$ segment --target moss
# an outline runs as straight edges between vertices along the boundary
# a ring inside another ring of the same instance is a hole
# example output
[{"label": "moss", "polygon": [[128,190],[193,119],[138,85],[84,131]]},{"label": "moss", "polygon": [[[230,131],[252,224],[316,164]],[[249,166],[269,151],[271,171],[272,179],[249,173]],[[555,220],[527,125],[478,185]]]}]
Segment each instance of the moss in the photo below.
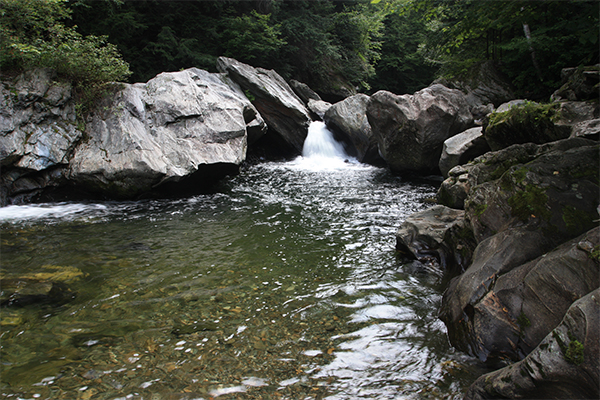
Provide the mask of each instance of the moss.
[{"label": "moss", "polygon": [[585,211],[581,210],[569,205],[565,205],[562,210],[562,218],[566,226],[568,232],[572,234],[576,234],[585,230],[591,223],[593,219]]},{"label": "moss", "polygon": [[593,249],[591,253],[588,254],[589,258],[597,262],[600,262],[600,245],[596,245]]},{"label": "moss", "polygon": [[479,217],[485,212],[488,206],[487,204],[477,204],[472,206],[474,216]]},{"label": "moss", "polygon": [[551,218],[551,214],[547,207],[548,196],[546,194],[545,190],[534,185],[528,184],[524,190],[518,191],[508,199],[512,215],[525,222],[528,221],[531,216],[536,217],[547,219]]},{"label": "moss", "polygon": [[565,359],[569,362],[573,364],[578,365],[582,364],[584,360],[584,345],[577,340],[571,340],[565,354]]}]

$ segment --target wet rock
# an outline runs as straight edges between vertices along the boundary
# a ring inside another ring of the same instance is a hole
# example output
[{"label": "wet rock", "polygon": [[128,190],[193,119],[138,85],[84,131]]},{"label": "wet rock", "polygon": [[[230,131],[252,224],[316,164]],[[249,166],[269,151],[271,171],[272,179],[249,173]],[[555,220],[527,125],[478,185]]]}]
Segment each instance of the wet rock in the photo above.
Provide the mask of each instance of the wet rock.
[{"label": "wet rock", "polygon": [[552,329],[558,324],[573,301],[585,295],[596,288],[600,277],[597,256],[593,256],[594,248],[598,248],[600,229],[595,228],[585,234],[560,246],[548,253],[529,262],[526,260],[536,255],[536,247],[547,248],[548,244],[540,234],[513,229],[507,234],[499,234],[481,243],[475,252],[473,264],[461,277],[452,282],[444,296],[441,317],[449,325],[449,334],[454,345],[480,357],[484,360],[490,357],[518,360],[529,354]]},{"label": "wet rock", "polygon": [[220,57],[217,62],[217,67],[221,72],[225,73],[243,89],[248,91],[254,98],[252,102],[265,120],[269,128],[278,134],[283,143],[299,154],[302,152],[302,147],[307,134],[308,126],[311,120],[309,111],[284,79],[274,71],[253,67],[230,58]]},{"label": "wet rock", "polygon": [[465,396],[465,400],[531,398],[576,399],[597,399],[600,395],[600,353],[599,349],[600,337],[600,289],[596,289],[571,305],[559,325],[548,334],[531,353],[521,361],[478,378],[469,389]]},{"label": "wet rock", "polygon": [[455,262],[453,258],[453,251],[444,242],[445,233],[454,226],[460,223],[465,212],[438,205],[427,210],[410,215],[401,225],[396,234],[396,250],[402,253],[425,263],[433,263],[445,267]]},{"label": "wet rock", "polygon": [[475,158],[484,154],[490,150],[489,146],[482,134],[483,127],[475,127],[458,134],[444,141],[442,152],[439,162],[439,168],[443,176],[447,179],[448,173],[453,167],[467,163]]},{"label": "wet rock", "polygon": [[377,144],[372,132],[366,113],[369,96],[362,94],[358,94],[347,98],[331,106],[324,115],[323,119],[329,129],[333,131],[343,142],[349,144],[347,150],[348,154],[356,157],[360,162],[371,163],[376,163],[382,160],[378,153]]},{"label": "wet rock", "polygon": [[437,171],[440,157],[445,140],[473,126],[473,118],[463,93],[457,90],[449,89],[439,84],[437,84],[410,95],[399,96],[386,91],[380,91],[371,96],[367,106],[367,117],[382,156],[393,172],[398,173],[405,171]]}]

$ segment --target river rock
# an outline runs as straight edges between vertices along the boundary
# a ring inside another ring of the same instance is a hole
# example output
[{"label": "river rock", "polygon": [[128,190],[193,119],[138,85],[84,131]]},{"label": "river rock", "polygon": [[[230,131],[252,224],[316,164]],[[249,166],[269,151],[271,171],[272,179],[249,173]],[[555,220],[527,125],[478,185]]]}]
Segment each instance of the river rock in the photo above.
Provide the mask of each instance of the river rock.
[{"label": "river rock", "polygon": [[318,117],[319,120],[323,120],[323,118],[325,114],[329,109],[332,106],[331,103],[320,100],[309,99],[307,105],[308,109],[314,114]]},{"label": "river rock", "polygon": [[484,131],[484,137],[492,150],[499,150],[514,144],[531,143],[541,144],[555,141],[569,137],[571,133],[571,127],[567,125],[555,124],[556,114],[561,114],[556,109],[556,105],[543,105],[533,102],[525,102],[525,103],[510,107],[508,110],[504,111],[500,108],[495,112],[489,116],[489,122]]},{"label": "river rock", "polygon": [[245,158],[247,144],[246,127],[260,117],[256,110],[246,98],[229,87],[220,74],[213,74],[194,68],[178,72],[163,73],[144,84],[122,85],[115,95],[107,99],[88,124],[87,140],[77,147],[70,165],[70,179],[91,191],[118,198],[133,198],[144,193],[159,190],[172,191],[174,182],[187,180],[191,191],[224,175],[236,172],[239,165]]},{"label": "river rock", "polygon": [[464,212],[460,210],[456,210],[441,205],[437,205],[424,211],[418,212],[411,215],[402,223],[396,234],[396,250],[403,254],[420,261],[426,263],[439,265],[445,268],[454,263],[452,259],[453,252],[451,248],[448,248],[444,242],[444,238],[447,231],[455,225],[460,223],[463,219]]},{"label": "river rock", "polygon": [[597,288],[571,305],[559,325],[548,334],[533,351],[522,360],[506,367],[479,377],[468,390],[464,400],[535,398],[570,399],[596,399],[600,397],[600,352],[599,348],[600,338],[600,289]]},{"label": "river rock", "polygon": [[367,116],[382,156],[393,172],[398,173],[408,171],[437,171],[444,141],[449,138],[473,126],[473,118],[471,114],[464,94],[458,90],[449,89],[442,85],[436,84],[412,94],[399,96],[386,91],[380,91],[371,96],[367,106]]},{"label": "river rock", "polygon": [[290,87],[292,88],[294,92],[305,104],[309,104],[309,100],[322,101],[321,97],[306,84],[293,79],[292,78],[289,82]]},{"label": "river rock", "polygon": [[575,124],[572,129],[571,137],[582,137],[597,141],[600,140],[600,119],[593,119],[591,120],[585,121]]},{"label": "river rock", "polygon": [[283,78],[274,71],[261,68],[256,68],[233,59],[219,56],[217,63],[218,70],[225,73],[251,95],[252,101],[266,122],[269,128],[276,133],[284,144],[288,146],[290,150],[300,154],[307,134],[307,130],[311,120],[310,113],[301,100]]},{"label": "river rock", "polygon": [[464,164],[479,156],[484,154],[490,150],[489,146],[482,133],[483,127],[475,127],[451,137],[444,142],[441,156],[439,162],[439,168],[443,176],[447,178],[450,170],[457,165]]},{"label": "river rock", "polygon": [[480,64],[475,74],[471,72],[466,76],[460,77],[450,82],[443,81],[448,87],[461,90],[465,93],[467,102],[472,110],[482,106],[486,107],[490,103],[497,107],[501,104],[514,99],[515,97],[511,82],[506,76],[500,73],[493,61],[488,61]]},{"label": "river rock", "polygon": [[464,203],[468,195],[470,189],[468,169],[462,165],[458,165],[449,171],[448,172],[448,176],[441,184],[436,195],[436,199],[439,204],[458,209],[464,209]]},{"label": "river rock", "polygon": [[598,219],[597,207],[599,203],[599,146],[597,142],[579,138],[573,138],[543,145],[526,144],[512,146],[502,151],[489,153],[476,159],[474,163],[468,166],[470,191],[465,203],[466,217],[470,222],[478,242],[511,226],[526,226],[530,229],[543,230],[555,246],[583,233],[595,226],[594,221]]},{"label": "river rock", "polygon": [[377,143],[373,137],[371,128],[366,113],[369,96],[362,94],[357,94],[332,105],[325,114],[323,119],[329,129],[333,131],[344,143],[348,144],[347,151],[350,155],[355,157],[361,162],[370,163],[374,163],[381,159],[378,154]]}]

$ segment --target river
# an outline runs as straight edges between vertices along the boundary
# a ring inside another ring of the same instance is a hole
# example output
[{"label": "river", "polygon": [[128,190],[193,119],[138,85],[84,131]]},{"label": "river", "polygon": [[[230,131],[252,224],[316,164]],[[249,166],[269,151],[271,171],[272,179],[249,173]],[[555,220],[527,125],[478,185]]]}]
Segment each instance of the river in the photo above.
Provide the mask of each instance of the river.
[{"label": "river", "polygon": [[[325,144],[326,150],[305,149],[305,156],[286,162],[267,162],[245,167],[238,176],[226,179],[212,193],[174,200],[151,200],[131,202],[60,203],[5,207],[0,209],[2,299],[0,344],[1,358],[1,392],[5,398],[36,399],[336,399],[458,399],[482,370],[476,360],[450,347],[444,325],[436,316],[447,279],[442,271],[396,258],[394,233],[406,215],[427,208],[436,190],[436,180],[407,180],[393,176],[385,169],[359,164]],[[316,139],[317,149],[332,139]],[[18,286],[17,295],[11,293],[10,285]]]}]

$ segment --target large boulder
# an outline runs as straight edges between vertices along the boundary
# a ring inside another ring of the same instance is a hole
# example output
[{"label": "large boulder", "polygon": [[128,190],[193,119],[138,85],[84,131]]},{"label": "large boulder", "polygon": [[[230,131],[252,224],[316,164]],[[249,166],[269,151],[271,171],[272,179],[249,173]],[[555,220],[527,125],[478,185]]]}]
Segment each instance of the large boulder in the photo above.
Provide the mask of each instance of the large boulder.
[{"label": "large boulder", "polygon": [[194,68],[184,71],[161,74],[146,84],[111,84],[110,94],[98,99],[94,110],[85,121],[76,118],[75,103],[71,96],[71,85],[56,81],[51,70],[30,71],[11,81],[4,81],[2,87],[2,107],[0,111],[0,161],[2,168],[0,191],[3,204],[40,199],[45,200],[77,196],[84,197],[136,198],[141,195],[168,194],[176,191],[197,192],[225,174],[235,173],[246,155],[247,131],[258,137],[267,128],[257,110],[244,95],[243,91],[223,74],[213,74]]},{"label": "large boulder", "polygon": [[530,398],[575,399],[598,399],[600,395],[600,352],[599,348],[600,338],[600,289],[596,289],[572,304],[558,326],[548,333],[535,349],[522,360],[506,367],[479,377],[471,386],[465,396],[465,400]]},{"label": "large boulder", "polygon": [[217,63],[218,70],[225,73],[245,91],[249,93],[253,103],[267,123],[269,129],[275,132],[283,145],[289,149],[283,149],[281,153],[290,152],[301,153],[304,141],[307,135],[307,130],[311,120],[310,113],[302,101],[283,78],[274,71],[260,68],[256,68],[233,59],[219,56]]},{"label": "large boulder", "polygon": [[358,94],[347,98],[331,106],[324,115],[323,119],[329,129],[332,130],[341,141],[347,144],[347,153],[357,158],[360,162],[371,163],[376,163],[380,158],[378,153],[377,144],[373,136],[366,113],[369,96],[362,94]]},{"label": "large boulder", "polygon": [[483,136],[482,131],[483,127],[475,127],[451,137],[444,142],[441,156],[439,162],[439,168],[443,176],[447,179],[448,173],[454,166],[465,164],[477,157],[484,154],[490,150],[489,146]]},{"label": "large boulder", "polygon": [[597,207],[599,203],[599,146],[597,142],[579,138],[573,138],[542,145],[528,144],[512,146],[501,151],[488,153],[476,159],[469,169],[469,179],[470,191],[465,203],[465,210],[478,242],[511,226],[525,226],[529,229],[542,230],[553,243],[557,245],[578,235],[595,226],[594,221],[598,219]]},{"label": "large boulder", "polygon": [[429,171],[438,171],[438,165],[443,146],[445,140],[473,126],[473,119],[463,93],[457,90],[449,89],[438,83],[413,94],[399,96],[386,91],[380,91],[371,96],[367,106],[367,116],[382,156],[393,172],[398,173],[406,171],[424,172]]},{"label": "large boulder", "polygon": [[525,102],[511,107],[505,111],[501,107],[489,116],[489,122],[484,131],[484,136],[489,145],[492,150],[496,151],[514,144],[531,143],[541,144],[568,138],[571,133],[571,126],[557,123],[560,113],[558,104],[541,104],[534,102]]},{"label": "large boulder", "polygon": [[562,245],[542,256],[529,260],[546,251],[551,244],[540,232],[528,231],[518,228],[512,228],[483,241],[477,248],[473,257],[473,263],[463,275],[452,281],[444,295],[440,316],[448,326],[450,339],[455,346],[484,360],[490,357],[518,360],[529,354],[552,329],[558,324],[573,301],[598,287],[599,273],[597,252],[600,230],[596,228],[577,238]]},{"label": "large boulder", "polygon": [[0,164],[2,171],[0,178],[0,206],[12,201],[24,201],[48,187],[57,185],[64,179],[64,172],[74,148],[83,136],[82,127],[77,124],[75,107],[72,98],[72,88],[69,82],[58,80],[54,71],[49,69],[38,69],[28,71],[16,78],[3,80],[0,87]]},{"label": "large boulder", "polygon": [[477,69],[472,68],[470,73],[449,82],[443,81],[448,87],[461,90],[465,93],[467,102],[472,109],[476,109],[481,106],[492,104],[497,107],[501,104],[514,99],[515,95],[510,80],[497,69],[493,61],[482,62]]},{"label": "large boulder", "polygon": [[[522,333],[511,323],[524,308],[512,310],[510,316],[494,289],[501,277],[569,240],[597,226],[598,214],[597,208],[600,200],[598,146],[597,142],[576,138],[543,145],[528,144],[512,146],[501,151],[488,153],[466,166],[470,188],[465,204],[465,215],[470,224],[477,247],[472,257],[472,263],[465,273],[451,282],[443,297],[441,317],[447,325],[451,342],[457,347],[486,360],[490,354],[516,357],[528,351],[526,345],[518,345],[513,336],[521,337]],[[491,321],[502,321],[506,326],[497,333],[491,329]],[[550,325],[557,322],[539,312],[540,324]]]},{"label": "large boulder", "polygon": [[260,119],[260,115],[245,96],[231,89],[223,80],[223,76],[193,68],[184,71],[160,74],[145,84],[126,85],[107,101],[92,118],[86,132],[89,138],[76,149],[70,165],[70,179],[92,191],[120,198],[130,198],[155,190],[172,190],[172,183],[188,179],[188,186],[180,189],[194,191],[194,187],[213,179],[235,171],[245,158],[247,143],[246,126]]}]

